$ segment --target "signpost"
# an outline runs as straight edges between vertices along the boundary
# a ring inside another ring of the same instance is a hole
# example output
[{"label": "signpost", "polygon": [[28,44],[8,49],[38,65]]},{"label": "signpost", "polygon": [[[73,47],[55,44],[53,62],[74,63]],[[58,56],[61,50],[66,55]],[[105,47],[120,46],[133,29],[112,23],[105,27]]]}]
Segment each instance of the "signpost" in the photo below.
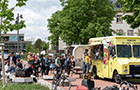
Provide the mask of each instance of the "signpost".
[{"label": "signpost", "polygon": [[0,50],[1,48],[2,58],[2,70],[3,82],[3,87],[5,87],[5,74],[4,61],[4,43],[0,43],[0,48],[1,46]]}]

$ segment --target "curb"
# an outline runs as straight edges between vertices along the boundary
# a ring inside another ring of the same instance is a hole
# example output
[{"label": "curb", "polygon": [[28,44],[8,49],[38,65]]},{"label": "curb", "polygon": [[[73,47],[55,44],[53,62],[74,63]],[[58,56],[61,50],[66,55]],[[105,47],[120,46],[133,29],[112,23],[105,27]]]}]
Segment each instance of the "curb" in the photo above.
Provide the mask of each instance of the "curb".
[{"label": "curb", "polygon": [[[40,78],[38,79],[38,83],[42,85],[42,86],[46,86],[51,90],[52,90],[52,86],[51,88],[52,84],[51,83]],[[57,90],[65,90],[59,87],[57,87]]]}]

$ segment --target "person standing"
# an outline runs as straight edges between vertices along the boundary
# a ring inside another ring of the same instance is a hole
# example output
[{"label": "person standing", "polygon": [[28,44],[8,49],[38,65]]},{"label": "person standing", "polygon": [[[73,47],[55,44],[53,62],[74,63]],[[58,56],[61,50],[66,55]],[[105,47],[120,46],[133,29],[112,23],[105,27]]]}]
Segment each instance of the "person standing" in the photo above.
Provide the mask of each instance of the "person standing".
[{"label": "person standing", "polygon": [[63,55],[60,60],[61,64],[60,66],[61,74],[63,72],[64,68],[64,63],[65,61]]},{"label": "person standing", "polygon": [[51,74],[55,73],[54,72],[55,66],[55,62],[52,58],[52,56],[50,56],[50,60],[51,60],[50,66]]},{"label": "person standing", "polygon": [[72,72],[71,77],[73,75],[75,67],[75,63],[74,56],[71,57],[72,67]]},{"label": "person standing", "polygon": [[50,62],[51,62],[49,58],[49,55],[47,55],[45,59],[45,66],[46,70],[45,75],[48,75],[49,74],[50,66]]},{"label": "person standing", "polygon": [[33,64],[33,59],[31,53],[32,52],[29,52],[27,57],[28,63],[29,64],[33,65],[31,64]]},{"label": "person standing", "polygon": [[66,73],[67,72],[67,68],[68,62],[67,61],[68,57],[66,53],[64,58],[65,60],[64,64],[65,72]]},{"label": "person standing", "polygon": [[85,52],[83,54],[83,74],[85,74],[86,70],[85,60],[86,54],[87,52],[88,54],[88,49],[85,49]]},{"label": "person standing", "polygon": [[8,67],[10,65],[10,61],[13,61],[16,66],[16,57],[14,56],[14,52],[10,52],[10,55],[8,56],[9,57],[4,60],[8,60]]},{"label": "person standing", "polygon": [[17,52],[19,53],[15,56],[17,60],[18,59],[21,59],[21,55],[20,57],[21,53],[22,52]]},{"label": "person standing", "polygon": [[38,76],[38,71],[39,73],[38,69],[40,65],[40,62],[37,55],[35,55],[34,68],[35,73],[34,74],[37,78]]},{"label": "person standing", "polygon": [[60,70],[60,66],[61,64],[60,60],[60,56],[58,55],[55,61],[56,69],[57,73],[56,71],[56,74],[59,74]]},{"label": "person standing", "polygon": [[67,63],[68,61],[67,66],[67,74],[70,75],[71,68],[72,64],[71,60],[71,56],[70,53],[67,59]]},{"label": "person standing", "polygon": [[45,60],[43,56],[45,55],[41,54],[40,58],[41,62],[41,75],[42,77],[44,73],[45,75]]},{"label": "person standing", "polygon": [[90,67],[89,64],[90,61],[88,60],[90,59],[88,55],[88,53],[86,53],[85,61],[86,69],[86,74],[90,73],[89,72]]}]

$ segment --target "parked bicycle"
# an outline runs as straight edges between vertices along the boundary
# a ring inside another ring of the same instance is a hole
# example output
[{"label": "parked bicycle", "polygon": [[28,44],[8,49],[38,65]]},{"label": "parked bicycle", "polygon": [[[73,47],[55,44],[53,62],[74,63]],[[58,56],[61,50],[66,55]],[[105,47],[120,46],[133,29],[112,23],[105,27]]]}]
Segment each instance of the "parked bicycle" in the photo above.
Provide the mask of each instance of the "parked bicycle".
[{"label": "parked bicycle", "polygon": [[119,90],[139,90],[136,88],[138,87],[133,85],[133,84],[127,82],[127,81],[123,81],[120,83],[120,87]]},{"label": "parked bicycle", "polygon": [[62,73],[58,74],[54,74],[53,80],[52,83],[52,88],[53,90],[57,90],[57,85],[58,87],[61,82],[61,86],[65,87],[63,86],[65,86],[65,82],[69,83],[68,84],[68,88],[69,86],[68,90],[70,90],[71,86],[71,82],[64,73],[63,71]]}]

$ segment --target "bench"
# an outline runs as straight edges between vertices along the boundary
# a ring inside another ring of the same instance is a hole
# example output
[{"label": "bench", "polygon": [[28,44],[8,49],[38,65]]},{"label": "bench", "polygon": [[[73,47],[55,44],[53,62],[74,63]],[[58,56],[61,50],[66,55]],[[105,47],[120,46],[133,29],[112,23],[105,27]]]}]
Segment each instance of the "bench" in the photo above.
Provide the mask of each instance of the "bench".
[{"label": "bench", "polygon": [[33,78],[31,77],[14,77],[12,80],[12,82],[19,83],[29,83],[33,82]]},{"label": "bench", "polygon": [[10,74],[9,77],[9,79],[13,79],[15,76],[16,75]]},{"label": "bench", "polygon": [[72,76],[68,77],[67,78],[72,82],[76,81],[76,77],[70,77]]},{"label": "bench", "polygon": [[43,75],[43,79],[52,80],[53,80],[53,78],[54,74],[49,74],[51,75]]},{"label": "bench", "polygon": [[82,67],[78,66],[75,66],[74,70],[76,70],[76,74],[77,72],[82,70]]}]

